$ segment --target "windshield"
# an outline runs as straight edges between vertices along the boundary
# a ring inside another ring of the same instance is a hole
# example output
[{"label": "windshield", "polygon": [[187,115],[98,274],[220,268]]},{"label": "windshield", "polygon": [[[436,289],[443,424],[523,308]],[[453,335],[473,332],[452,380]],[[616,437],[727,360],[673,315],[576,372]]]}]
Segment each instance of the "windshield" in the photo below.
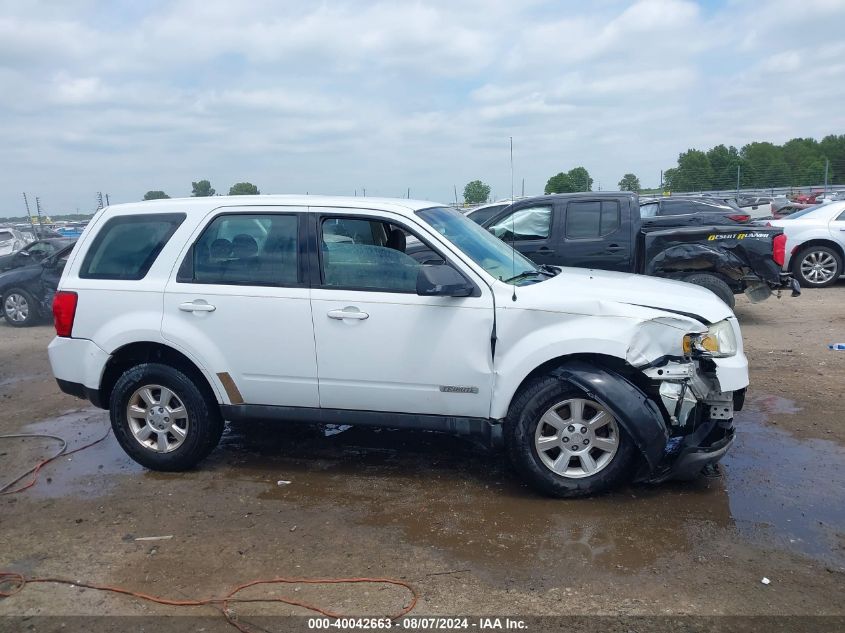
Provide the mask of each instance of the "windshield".
[{"label": "windshield", "polygon": [[[453,208],[439,207],[418,211],[417,215],[491,275],[501,280],[508,280],[525,272],[539,272],[537,266],[510,246],[492,235],[486,230]],[[524,280],[514,280],[510,283],[517,283]]]}]

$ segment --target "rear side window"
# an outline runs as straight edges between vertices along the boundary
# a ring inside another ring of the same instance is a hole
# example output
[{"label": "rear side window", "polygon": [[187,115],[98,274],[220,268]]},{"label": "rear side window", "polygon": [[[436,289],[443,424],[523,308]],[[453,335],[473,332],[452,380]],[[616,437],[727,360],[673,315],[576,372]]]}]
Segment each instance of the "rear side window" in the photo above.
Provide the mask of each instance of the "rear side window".
[{"label": "rear side window", "polygon": [[692,202],[688,201],[663,201],[659,214],[662,215],[684,215],[693,214],[697,212],[706,210]]},{"label": "rear side window", "polygon": [[88,279],[105,279],[138,280],[144,278],[161,251],[185,218],[185,214],[156,214],[115,217],[107,221],[96,236],[83,261],[79,276]]},{"label": "rear side window", "polygon": [[566,237],[572,239],[581,239],[598,238],[612,233],[620,227],[620,210],[618,201],[586,201],[584,202],[573,202],[568,205],[566,216]]},{"label": "rear side window", "polygon": [[276,286],[291,286],[300,283],[298,252],[298,217],[293,214],[238,214],[219,215],[208,225],[181,266],[177,278],[178,282],[233,285]]}]

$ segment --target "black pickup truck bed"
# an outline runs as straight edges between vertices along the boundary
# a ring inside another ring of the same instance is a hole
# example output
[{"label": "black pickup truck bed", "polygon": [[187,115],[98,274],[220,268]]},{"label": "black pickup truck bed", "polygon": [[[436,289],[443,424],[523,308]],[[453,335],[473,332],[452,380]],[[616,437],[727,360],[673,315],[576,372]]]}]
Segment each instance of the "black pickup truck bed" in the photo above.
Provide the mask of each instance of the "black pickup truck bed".
[{"label": "black pickup truck bed", "polygon": [[638,195],[626,192],[586,192],[536,197],[518,200],[484,222],[483,226],[537,263],[623,271],[690,281],[711,289],[732,307],[733,295],[744,292],[754,301],[761,301],[782,288],[796,289],[790,276],[783,273],[777,259],[784,244],[778,244],[779,229],[734,224],[721,226],[680,226],[650,225],[641,219]]}]

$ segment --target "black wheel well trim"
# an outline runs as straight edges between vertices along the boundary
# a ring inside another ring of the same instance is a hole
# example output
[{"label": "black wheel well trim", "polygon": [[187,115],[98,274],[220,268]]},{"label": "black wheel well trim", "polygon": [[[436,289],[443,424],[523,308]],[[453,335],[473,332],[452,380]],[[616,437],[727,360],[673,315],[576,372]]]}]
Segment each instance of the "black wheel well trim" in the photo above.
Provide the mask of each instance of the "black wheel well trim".
[{"label": "black wheel well trim", "polygon": [[550,375],[573,385],[610,411],[632,439],[651,471],[660,464],[669,434],[662,411],[655,401],[649,397],[645,389],[648,379],[637,370],[620,359],[609,356],[588,354],[556,359],[538,367],[525,381],[540,375]]},{"label": "black wheel well trim", "polygon": [[217,393],[205,373],[195,362],[182,352],[166,344],[152,341],[137,341],[121,346],[112,353],[103,370],[97,395],[99,402],[93,402],[97,407],[108,409],[112,391],[119,377],[129,368],[138,364],[155,362],[167,365],[179,370],[197,382],[200,389],[217,404],[221,403]]}]

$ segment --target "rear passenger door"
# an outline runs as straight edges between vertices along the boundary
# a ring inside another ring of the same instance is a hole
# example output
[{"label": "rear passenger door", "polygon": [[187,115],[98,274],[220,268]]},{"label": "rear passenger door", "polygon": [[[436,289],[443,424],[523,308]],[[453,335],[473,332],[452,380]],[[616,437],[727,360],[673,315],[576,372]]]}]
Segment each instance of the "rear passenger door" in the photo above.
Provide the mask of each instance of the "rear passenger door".
[{"label": "rear passenger door", "polygon": [[176,346],[184,348],[195,358],[201,359],[207,370],[217,376],[232,404],[283,405],[309,407],[318,407],[316,359],[309,291],[305,274],[303,209],[291,207],[220,208],[209,215],[189,241],[165,289],[162,334]]},{"label": "rear passenger door", "polygon": [[564,234],[563,255],[563,265],[629,272],[633,267],[632,258],[633,254],[630,211],[628,203],[622,204],[620,200],[597,199],[595,200],[574,200],[566,202],[562,229]]}]

